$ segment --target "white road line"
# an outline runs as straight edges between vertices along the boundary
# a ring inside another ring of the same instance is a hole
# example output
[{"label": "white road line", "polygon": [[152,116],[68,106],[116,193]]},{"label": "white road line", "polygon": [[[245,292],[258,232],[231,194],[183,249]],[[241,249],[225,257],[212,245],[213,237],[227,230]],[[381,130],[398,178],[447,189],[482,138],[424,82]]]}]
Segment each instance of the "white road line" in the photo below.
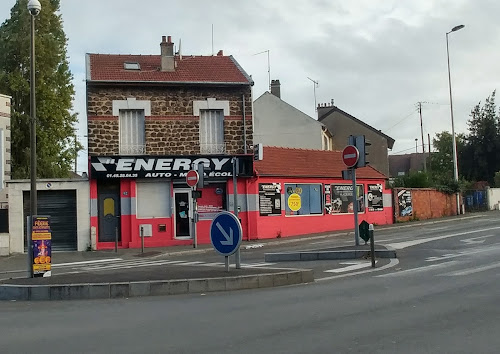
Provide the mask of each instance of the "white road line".
[{"label": "white road line", "polygon": [[484,243],[486,238],[497,236],[498,235],[492,234],[490,235],[488,235],[471,238],[460,240],[460,241],[465,243],[468,244],[479,244]]},{"label": "white road line", "polygon": [[[325,270],[324,272],[329,273],[341,273],[364,268],[372,266],[371,265],[371,261],[364,261],[362,262],[343,262],[339,264],[343,265],[347,265],[349,266],[329,270]],[[376,263],[378,262],[377,260]]]},{"label": "white road line", "polygon": [[451,265],[459,263],[458,261],[448,261],[450,262],[446,262],[437,264],[432,264],[427,266],[414,268],[409,269],[395,272],[376,276],[377,277],[392,277],[403,276],[409,274],[424,272],[433,269],[443,267],[451,266]]},{"label": "white road line", "polygon": [[171,264],[184,263],[184,261],[173,261],[163,260],[160,260],[156,261],[146,261],[138,262],[140,261],[130,262],[126,262],[109,265],[89,267],[85,269],[92,270],[102,270],[113,269],[128,268],[126,269],[132,268],[135,266],[139,266],[152,265],[150,266],[160,265]]},{"label": "white road line", "polygon": [[500,249],[500,245],[498,244],[494,244],[496,245],[483,246],[483,247],[471,249],[452,254],[445,254],[441,256],[436,256],[426,258],[426,262],[431,262],[460,257],[472,255],[482,253],[495,253]]},{"label": "white road line", "polygon": [[243,263],[240,265],[247,267],[253,268],[258,267],[264,267],[274,265],[277,263],[270,263],[262,262],[260,263],[251,263],[243,264]]},{"label": "white road line", "polygon": [[218,266],[222,266],[226,264],[220,262],[216,262],[214,263],[204,263],[199,265],[202,266],[211,267]]},{"label": "white road line", "polygon": [[446,235],[434,237],[418,239],[410,241],[389,244],[385,246],[387,246],[397,250],[398,249],[402,249],[413,246],[437,240],[454,237],[459,236],[476,233],[485,231],[496,230],[500,229],[500,227],[493,227],[491,228],[479,229],[471,231],[464,232]]},{"label": "white road line", "polygon": [[182,263],[183,267],[185,265],[195,265],[200,264],[205,262],[199,261],[192,261],[190,262],[186,262]]},{"label": "white road line", "polygon": [[492,264],[485,266],[472,268],[467,270],[453,272],[442,274],[437,275],[439,276],[461,276],[468,275],[492,269],[499,268],[500,266],[500,262]]},{"label": "white road line", "polygon": [[367,270],[356,272],[349,273],[327,277],[316,279],[315,278],[315,282],[317,282],[335,279],[357,275],[362,274],[380,271],[393,267],[399,264],[399,260],[392,258],[394,259],[390,259],[389,264],[383,266],[379,268],[374,268]]},{"label": "white road line", "polygon": [[111,258],[109,259],[105,259],[86,261],[75,262],[65,263],[60,263],[52,264],[53,269],[54,268],[67,266],[82,265],[98,263],[111,262],[116,261],[120,261],[124,259],[120,258]]}]

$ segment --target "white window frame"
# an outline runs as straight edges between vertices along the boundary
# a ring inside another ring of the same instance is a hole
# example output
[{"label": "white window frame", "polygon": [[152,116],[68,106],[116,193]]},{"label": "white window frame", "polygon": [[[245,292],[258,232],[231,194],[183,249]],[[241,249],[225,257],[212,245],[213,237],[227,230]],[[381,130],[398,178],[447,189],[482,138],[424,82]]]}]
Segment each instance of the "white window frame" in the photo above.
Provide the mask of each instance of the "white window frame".
[{"label": "white window frame", "polygon": [[[134,97],[130,97],[125,100],[112,100],[112,112],[113,116],[119,117],[119,122],[120,122],[121,117],[120,116],[120,111],[139,110],[143,110],[144,126],[145,124],[145,119],[147,116],[151,116],[151,101],[147,100],[138,100]],[[120,123],[119,124],[119,148],[120,154],[135,155],[140,155],[146,153],[145,145],[146,147],[145,131],[143,131],[144,135],[143,140],[143,147],[138,147],[131,153],[126,150],[122,151],[122,147],[123,145],[121,139],[122,139],[121,132]]]}]

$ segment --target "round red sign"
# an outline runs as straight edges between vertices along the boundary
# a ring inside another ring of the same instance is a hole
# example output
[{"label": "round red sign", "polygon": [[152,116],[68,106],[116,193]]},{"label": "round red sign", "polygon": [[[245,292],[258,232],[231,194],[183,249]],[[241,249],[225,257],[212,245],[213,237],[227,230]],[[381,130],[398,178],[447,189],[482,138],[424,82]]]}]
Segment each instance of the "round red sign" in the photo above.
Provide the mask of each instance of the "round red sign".
[{"label": "round red sign", "polygon": [[188,186],[193,187],[198,183],[199,179],[199,177],[198,172],[194,170],[190,170],[186,175],[186,184],[187,182]]},{"label": "round red sign", "polygon": [[342,153],[342,158],[345,165],[350,168],[355,166],[358,161],[359,157],[359,153],[358,149],[354,146],[353,145],[349,145],[344,148],[344,149]]}]

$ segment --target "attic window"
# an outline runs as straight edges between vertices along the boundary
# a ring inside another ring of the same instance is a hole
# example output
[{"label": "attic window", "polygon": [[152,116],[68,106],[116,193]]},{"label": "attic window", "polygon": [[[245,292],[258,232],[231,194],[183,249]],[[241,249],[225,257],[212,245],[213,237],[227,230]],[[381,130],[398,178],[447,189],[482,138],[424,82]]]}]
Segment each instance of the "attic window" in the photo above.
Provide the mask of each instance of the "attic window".
[{"label": "attic window", "polygon": [[124,69],[127,70],[140,70],[140,66],[138,62],[125,62],[124,65]]}]

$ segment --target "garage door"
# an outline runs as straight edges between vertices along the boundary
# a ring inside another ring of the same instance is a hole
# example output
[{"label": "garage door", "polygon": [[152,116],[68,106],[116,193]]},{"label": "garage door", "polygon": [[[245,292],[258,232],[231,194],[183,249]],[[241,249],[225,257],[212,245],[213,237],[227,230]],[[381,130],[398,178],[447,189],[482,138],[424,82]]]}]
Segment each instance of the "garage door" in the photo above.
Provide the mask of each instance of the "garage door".
[{"label": "garage door", "polygon": [[[49,191],[38,191],[38,215],[44,216],[50,215],[52,234],[52,250],[56,251],[67,250],[77,250],[77,224],[76,201],[76,190],[51,190]],[[29,216],[30,208],[30,201],[29,192],[24,192],[23,196],[24,202],[24,221]]]}]

